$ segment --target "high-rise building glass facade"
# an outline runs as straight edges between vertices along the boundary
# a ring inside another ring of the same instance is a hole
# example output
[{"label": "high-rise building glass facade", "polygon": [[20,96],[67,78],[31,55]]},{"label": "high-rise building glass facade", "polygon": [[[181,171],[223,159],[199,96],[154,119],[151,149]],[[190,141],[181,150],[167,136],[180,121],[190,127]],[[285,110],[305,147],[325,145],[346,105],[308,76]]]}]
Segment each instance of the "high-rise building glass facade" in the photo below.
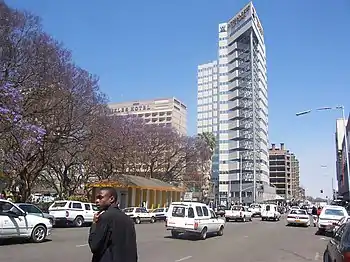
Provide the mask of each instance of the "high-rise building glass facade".
[{"label": "high-rise building glass facade", "polygon": [[[243,185],[242,198],[243,202],[250,203],[270,198],[274,190],[269,185],[268,142],[268,103],[266,58],[264,38],[264,32],[253,5],[249,3],[240,12],[227,22],[218,25],[218,61],[198,66],[198,133],[206,131],[213,132],[217,137],[218,146],[214,159],[213,169],[217,166],[217,170],[213,170],[213,178],[218,181],[218,198],[220,203],[236,202],[240,195],[240,180]],[[209,90],[205,97],[206,102],[202,99],[203,86]],[[202,111],[205,102],[209,103],[204,117]],[[208,74],[202,79],[202,70]]]}]

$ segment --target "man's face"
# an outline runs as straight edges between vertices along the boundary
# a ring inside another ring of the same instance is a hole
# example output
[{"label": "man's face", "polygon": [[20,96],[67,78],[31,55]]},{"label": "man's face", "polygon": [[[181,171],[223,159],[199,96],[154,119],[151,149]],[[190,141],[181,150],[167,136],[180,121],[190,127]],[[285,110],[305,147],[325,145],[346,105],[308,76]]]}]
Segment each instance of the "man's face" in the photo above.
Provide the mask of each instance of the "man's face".
[{"label": "man's face", "polygon": [[107,190],[100,190],[99,194],[96,197],[96,204],[99,208],[100,210],[104,210],[108,208],[112,203],[113,202],[113,198]]}]

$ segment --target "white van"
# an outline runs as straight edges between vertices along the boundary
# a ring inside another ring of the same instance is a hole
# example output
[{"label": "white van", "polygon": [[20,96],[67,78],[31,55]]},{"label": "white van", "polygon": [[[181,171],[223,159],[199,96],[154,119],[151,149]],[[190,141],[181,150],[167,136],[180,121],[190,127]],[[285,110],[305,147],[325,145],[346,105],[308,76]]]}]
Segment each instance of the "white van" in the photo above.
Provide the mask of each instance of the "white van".
[{"label": "white van", "polygon": [[51,234],[52,226],[49,219],[26,213],[26,212],[19,207],[9,201],[5,200],[0,200],[0,239],[21,238],[29,238],[32,242],[39,243],[45,241],[46,237]]},{"label": "white van", "polygon": [[280,220],[281,215],[278,211],[278,206],[274,204],[266,204],[263,208],[261,214],[261,220],[263,221],[268,220],[272,220],[276,221]]},{"label": "white van", "polygon": [[196,202],[173,202],[169,207],[167,214],[166,225],[166,229],[171,231],[172,237],[177,238],[180,234],[184,233],[199,236],[202,240],[206,240],[207,234],[216,234],[222,237],[225,224],[225,220],[222,218],[218,218],[214,211],[206,205],[202,203]]}]

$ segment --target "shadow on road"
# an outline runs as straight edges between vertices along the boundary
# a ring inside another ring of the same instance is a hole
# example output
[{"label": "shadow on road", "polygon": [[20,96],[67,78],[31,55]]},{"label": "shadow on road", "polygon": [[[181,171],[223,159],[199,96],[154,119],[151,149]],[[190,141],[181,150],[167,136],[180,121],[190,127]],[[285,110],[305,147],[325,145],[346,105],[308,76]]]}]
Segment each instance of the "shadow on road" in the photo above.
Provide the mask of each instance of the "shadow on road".
[{"label": "shadow on road", "polygon": [[[37,245],[42,243],[34,243],[27,239],[21,238],[14,238],[12,239],[6,239],[0,240],[0,246],[17,245],[29,244],[33,244]],[[43,243],[50,242],[53,240],[49,239],[47,239],[42,242]]]},{"label": "shadow on road", "polygon": [[[176,238],[175,238],[171,236],[164,236],[165,239],[182,240],[197,241],[204,241],[197,236],[193,235],[191,235],[181,234],[181,235]],[[214,234],[212,235],[207,235],[207,239],[213,238],[214,237],[218,237]]]}]

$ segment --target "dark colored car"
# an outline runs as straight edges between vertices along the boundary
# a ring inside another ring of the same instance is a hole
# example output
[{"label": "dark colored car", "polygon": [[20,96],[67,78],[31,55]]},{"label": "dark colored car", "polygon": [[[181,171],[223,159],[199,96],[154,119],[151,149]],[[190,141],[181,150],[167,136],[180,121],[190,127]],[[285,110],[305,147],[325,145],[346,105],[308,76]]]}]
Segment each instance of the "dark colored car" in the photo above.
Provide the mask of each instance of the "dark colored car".
[{"label": "dark colored car", "polygon": [[217,211],[215,212],[217,216],[222,217],[226,216],[225,215],[225,206],[221,205],[222,206],[218,206]]},{"label": "dark colored car", "polygon": [[328,243],[325,251],[323,261],[328,262],[350,262],[350,223],[346,223],[342,225],[341,225],[337,231],[334,234]]}]

